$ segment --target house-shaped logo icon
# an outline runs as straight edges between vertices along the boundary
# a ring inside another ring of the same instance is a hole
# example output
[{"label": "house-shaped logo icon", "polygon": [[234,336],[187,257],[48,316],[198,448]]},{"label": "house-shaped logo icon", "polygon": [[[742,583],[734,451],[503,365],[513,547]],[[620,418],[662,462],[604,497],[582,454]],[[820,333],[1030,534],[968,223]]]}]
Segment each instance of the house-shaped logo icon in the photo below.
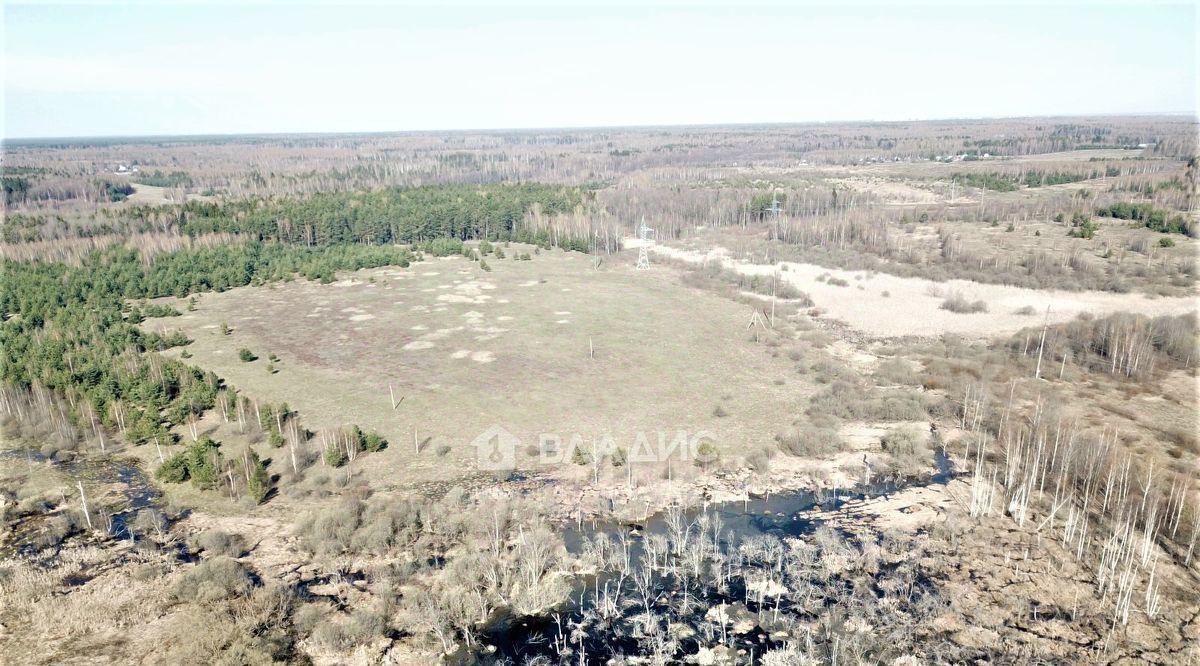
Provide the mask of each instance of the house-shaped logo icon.
[{"label": "house-shaped logo icon", "polygon": [[503,427],[498,425],[493,425],[475,438],[471,443],[476,449],[478,468],[482,470],[511,470],[516,468],[515,453],[519,442],[518,438]]}]

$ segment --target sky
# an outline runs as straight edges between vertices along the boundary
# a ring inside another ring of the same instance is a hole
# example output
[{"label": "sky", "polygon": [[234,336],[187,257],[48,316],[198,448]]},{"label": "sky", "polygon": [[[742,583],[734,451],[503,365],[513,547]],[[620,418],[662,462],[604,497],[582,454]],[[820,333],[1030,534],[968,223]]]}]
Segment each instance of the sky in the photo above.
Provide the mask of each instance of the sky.
[{"label": "sky", "polygon": [[926,119],[1134,113],[1197,113],[1197,10],[1195,4],[845,5],[834,6],[692,7],[662,5],[509,7],[283,4],[120,4],[72,6],[7,0],[3,10],[4,138],[80,136],[389,131]]}]

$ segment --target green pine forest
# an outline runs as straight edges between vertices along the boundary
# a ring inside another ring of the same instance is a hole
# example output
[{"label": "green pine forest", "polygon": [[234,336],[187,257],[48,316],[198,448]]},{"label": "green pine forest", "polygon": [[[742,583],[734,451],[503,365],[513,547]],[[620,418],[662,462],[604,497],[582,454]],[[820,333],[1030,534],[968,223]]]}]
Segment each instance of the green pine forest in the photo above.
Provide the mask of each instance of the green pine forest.
[{"label": "green pine forest", "polygon": [[[57,262],[4,260],[0,294],[1,382],[19,390],[47,389],[70,404],[70,419],[84,431],[122,431],[132,444],[174,441],[169,430],[214,407],[221,395],[237,394],[215,374],[154,353],[191,342],[180,333],[151,333],[136,326],[144,317],[180,314],[168,307],[138,302],[303,278],[330,282],[336,272],[392,265],[406,267],[422,252],[439,255],[462,251],[464,239],[520,240],[550,246],[546,233],[522,231],[518,222],[530,211],[567,212],[582,203],[586,194],[582,189],[522,184],[518,186],[441,186],[347,194],[324,194],[302,199],[272,200],[135,209],[119,232],[130,233],[157,223],[163,215],[174,215],[174,228],[191,236],[223,231],[239,234],[241,240],[217,246],[179,250],[145,260],[135,249],[119,246],[91,252],[78,266]],[[202,440],[166,462],[158,475],[162,481],[190,480],[208,488],[217,445]],[[265,499],[261,463],[255,459],[256,499]],[[359,433],[365,451],[382,447],[376,434]],[[587,239],[558,239],[564,249],[587,249]]]}]

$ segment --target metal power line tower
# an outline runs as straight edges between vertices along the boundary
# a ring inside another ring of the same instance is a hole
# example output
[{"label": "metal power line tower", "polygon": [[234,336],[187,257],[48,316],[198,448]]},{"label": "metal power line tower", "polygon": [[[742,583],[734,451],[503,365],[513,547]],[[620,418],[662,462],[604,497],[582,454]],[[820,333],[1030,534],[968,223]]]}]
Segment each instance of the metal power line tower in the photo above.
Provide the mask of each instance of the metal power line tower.
[{"label": "metal power line tower", "polygon": [[765,213],[773,213],[775,231],[774,235],[775,239],[779,239],[779,220],[782,209],[779,202],[777,193],[773,191],[773,196],[771,206],[763,211]]},{"label": "metal power line tower", "polygon": [[638,232],[642,242],[639,248],[639,254],[636,269],[641,270],[649,269],[650,265],[648,247],[651,240],[651,236],[654,235],[654,230],[647,227],[643,216]]}]

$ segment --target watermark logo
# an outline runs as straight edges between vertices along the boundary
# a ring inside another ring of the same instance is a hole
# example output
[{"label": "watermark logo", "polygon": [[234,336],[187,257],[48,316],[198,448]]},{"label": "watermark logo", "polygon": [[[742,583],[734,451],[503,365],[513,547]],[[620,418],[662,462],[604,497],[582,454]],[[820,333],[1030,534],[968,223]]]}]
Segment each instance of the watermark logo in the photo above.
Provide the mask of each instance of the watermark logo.
[{"label": "watermark logo", "polygon": [[[609,434],[589,438],[577,433],[567,436],[556,433],[539,433],[534,464],[541,466],[598,463],[602,460],[619,460],[621,464],[662,463],[673,461],[707,464],[718,460],[717,436],[708,431],[691,432],[681,429],[673,431],[640,431],[626,441],[621,441]],[[475,437],[471,444],[476,447],[478,467],[482,470],[512,470],[516,468],[516,452],[521,440],[500,425],[494,425]]]},{"label": "watermark logo", "polygon": [[480,470],[512,470],[516,468],[516,451],[520,439],[501,426],[494,425],[478,435],[471,443],[476,449],[477,463]]}]

